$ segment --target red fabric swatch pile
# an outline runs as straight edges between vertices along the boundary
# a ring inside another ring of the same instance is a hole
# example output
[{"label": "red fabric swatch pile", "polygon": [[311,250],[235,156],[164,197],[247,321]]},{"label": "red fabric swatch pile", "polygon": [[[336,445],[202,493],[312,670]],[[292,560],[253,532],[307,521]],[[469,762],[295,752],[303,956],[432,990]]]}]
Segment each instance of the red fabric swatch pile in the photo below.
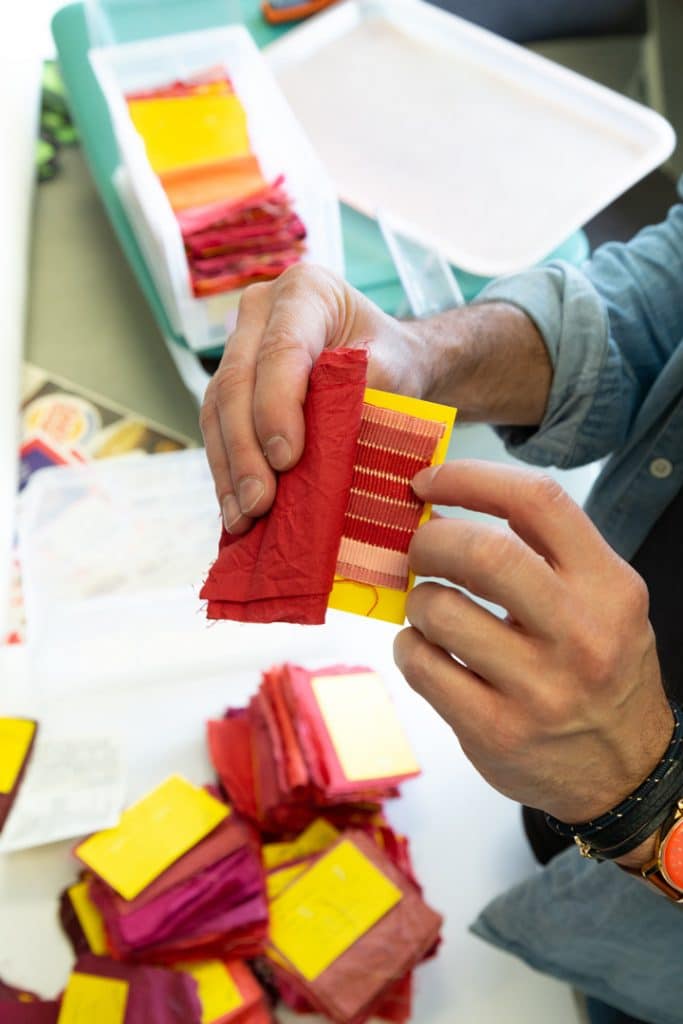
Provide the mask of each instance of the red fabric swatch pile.
[{"label": "red fabric swatch pile", "polygon": [[200,593],[207,602],[207,616],[212,619],[234,619],[247,622],[285,621],[306,624],[324,623],[328,597],[334,581],[335,569],[354,469],[357,439],[360,428],[368,355],[363,349],[338,349],[323,352],[312,370],[304,409],[306,445],[298,465],[280,476],[272,512],[256,521],[249,533],[239,538],[222,531],[218,556]]},{"label": "red fabric swatch pile", "polygon": [[[252,956],[261,949],[267,930],[268,917],[258,838],[251,827],[232,814],[211,833],[172,865],[132,900],[125,900],[103,880],[92,874],[87,875],[89,897],[102,915],[109,951],[117,960],[164,964],[199,958]],[[77,917],[73,913],[67,894],[62,895],[62,921],[77,953],[84,948]]]},{"label": "red fabric swatch pile", "polygon": [[[339,1024],[363,1024],[371,1017],[402,1024],[410,1020],[412,1009],[412,971],[418,963],[434,954],[439,944],[442,918],[424,902],[413,872],[406,840],[397,836],[386,823],[373,827],[368,825],[364,831],[344,830],[329,849],[301,863],[310,868],[341,845],[350,845],[400,891],[399,901],[315,978],[306,977],[284,958],[277,947],[270,950],[260,968],[274,985],[284,1003],[298,1012],[319,1012]],[[319,925],[321,941],[325,942],[329,909]],[[329,906],[334,905],[334,893],[328,893]]]},{"label": "red fabric swatch pile", "polygon": [[328,819],[340,825],[358,825],[373,817],[386,799],[398,796],[398,783],[418,773],[353,781],[346,778],[313,694],[312,681],[314,677],[366,673],[368,669],[349,669],[342,666],[328,668],[315,673],[293,665],[284,665],[265,672],[259,690],[246,709],[229,709],[223,719],[209,721],[208,726],[209,753],[222,785],[235,807],[268,834],[301,830],[323,811]]}]

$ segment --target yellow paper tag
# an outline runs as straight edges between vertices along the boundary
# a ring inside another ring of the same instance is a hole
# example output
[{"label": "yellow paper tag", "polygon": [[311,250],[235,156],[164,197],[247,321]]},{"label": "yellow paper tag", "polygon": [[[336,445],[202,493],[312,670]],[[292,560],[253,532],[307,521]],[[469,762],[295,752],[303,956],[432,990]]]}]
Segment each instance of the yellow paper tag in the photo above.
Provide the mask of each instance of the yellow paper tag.
[{"label": "yellow paper tag", "polygon": [[168,97],[129,101],[128,108],[133,124],[144,140],[149,161],[155,172],[162,173],[183,167],[205,164],[246,155],[250,152],[246,113],[238,97],[234,94],[228,95],[207,94],[181,97]]},{"label": "yellow paper tag", "polygon": [[[328,599],[328,607],[335,609],[399,624],[404,622],[407,597],[415,582],[415,575],[410,571],[406,590],[396,590],[388,587],[371,585],[340,577],[336,577]],[[447,454],[457,410],[452,407],[374,389],[366,388],[363,399],[366,404],[443,424],[443,433],[437,444],[430,465],[443,464]],[[431,505],[426,503],[419,525],[427,521],[431,515]]]},{"label": "yellow paper tag", "polygon": [[307,860],[290,866],[278,869],[266,875],[266,887],[268,900],[272,901],[278,897],[284,890],[289,885],[297,878],[306,872],[310,866],[310,861]]},{"label": "yellow paper tag", "polygon": [[101,977],[74,972],[69,979],[64,995],[58,1019],[58,1024],[123,1024],[125,1016],[128,991],[128,983],[122,980]]},{"label": "yellow paper tag", "polygon": [[243,1005],[244,999],[231,973],[225,964],[217,960],[212,960],[177,965],[177,969],[189,974],[196,980],[198,987],[198,994],[202,1008],[202,1024],[214,1024]]},{"label": "yellow paper tag", "polygon": [[91,952],[96,955],[107,955],[108,949],[103,920],[99,910],[89,897],[88,890],[88,884],[85,880],[74,885],[68,889],[68,895]]},{"label": "yellow paper tag", "polygon": [[36,729],[35,722],[24,719],[12,718],[0,718],[0,794],[7,794],[12,792],[25,760]]},{"label": "yellow paper tag", "polygon": [[262,847],[263,863],[267,870],[271,870],[283,864],[311,856],[328,848],[335,843],[339,836],[338,830],[324,819],[319,818],[314,821],[293,841],[266,844]]},{"label": "yellow paper tag", "polygon": [[400,901],[402,893],[350,840],[344,840],[319,860],[304,874],[290,885],[270,906],[271,925],[270,936],[273,945],[309,982],[314,980]]},{"label": "yellow paper tag", "polygon": [[181,856],[205,837],[229,814],[229,808],[203,790],[179,776],[172,776],[123,813],[119,826],[94,834],[76,849],[76,855],[125,899],[132,900]]},{"label": "yellow paper tag", "polygon": [[351,782],[417,774],[420,770],[397,715],[392,701],[380,677],[375,673],[355,673],[346,675],[326,675],[314,677],[311,686],[345,777]]}]

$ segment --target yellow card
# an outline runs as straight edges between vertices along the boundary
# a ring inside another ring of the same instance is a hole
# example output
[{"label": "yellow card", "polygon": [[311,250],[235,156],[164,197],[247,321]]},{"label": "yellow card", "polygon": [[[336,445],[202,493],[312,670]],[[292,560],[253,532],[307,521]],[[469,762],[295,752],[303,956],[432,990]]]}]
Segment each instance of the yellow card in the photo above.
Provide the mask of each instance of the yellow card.
[{"label": "yellow card", "polygon": [[68,895],[74,909],[77,918],[92,953],[96,955],[106,955],[108,951],[103,920],[99,910],[89,897],[88,890],[88,884],[85,880],[74,885],[68,889]]},{"label": "yellow card", "polygon": [[177,969],[189,974],[196,980],[198,987],[198,994],[202,1008],[202,1024],[214,1024],[243,1005],[244,999],[227,966],[219,960],[211,960],[177,965]]},{"label": "yellow card", "polygon": [[338,830],[324,819],[319,818],[313,821],[294,841],[264,844],[262,848],[263,863],[267,870],[272,870],[282,864],[309,857],[330,847],[339,837]]},{"label": "yellow card", "polygon": [[247,155],[250,151],[246,113],[237,95],[206,94],[178,97],[168,97],[128,101],[128,109],[134,125],[144,141],[149,161],[155,172],[161,173],[184,167],[206,164]]},{"label": "yellow card", "polygon": [[278,869],[266,875],[266,886],[268,901],[274,901],[284,890],[290,884],[309,869],[311,861],[307,860],[290,866]]},{"label": "yellow card", "polygon": [[380,677],[374,672],[343,675],[325,675],[314,677],[311,684],[320,711],[346,779],[353,782],[413,775],[420,771],[391,699]]},{"label": "yellow card", "polygon": [[13,790],[27,755],[36,730],[36,723],[25,719],[13,718],[0,718],[0,794],[8,794]]},{"label": "yellow card", "polygon": [[230,813],[230,809],[199,787],[176,775],[171,777],[123,813],[119,826],[97,833],[86,840],[76,849],[76,856],[126,899],[132,900],[172,864],[213,830]]},{"label": "yellow card", "polygon": [[123,1024],[125,1016],[128,991],[128,983],[122,980],[100,977],[88,974],[74,973],[69,979],[64,995],[57,1024]]},{"label": "yellow card", "polygon": [[400,901],[402,893],[350,840],[343,840],[286,889],[270,906],[271,925],[270,934],[272,944],[309,982],[314,980]]},{"label": "yellow card", "polygon": [[[403,625],[407,596],[414,585],[415,575],[410,571],[406,590],[398,590],[383,586],[376,586],[337,576],[328,599],[328,607],[339,610]],[[452,407],[368,388],[363,396],[366,404],[443,424],[444,431],[434,450],[431,465],[442,464],[446,458],[457,410]],[[426,503],[418,525],[427,521],[431,515],[431,505]]]}]

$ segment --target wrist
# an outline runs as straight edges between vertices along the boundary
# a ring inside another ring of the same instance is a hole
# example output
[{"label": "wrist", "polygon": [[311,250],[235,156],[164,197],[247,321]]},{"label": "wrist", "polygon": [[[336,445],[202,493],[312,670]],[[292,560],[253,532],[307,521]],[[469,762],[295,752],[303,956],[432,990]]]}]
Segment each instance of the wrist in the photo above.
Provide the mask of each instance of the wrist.
[{"label": "wrist", "polygon": [[631,852],[621,857],[615,859],[615,863],[622,867],[638,871],[646,864],[652,860],[656,853],[657,843],[657,835],[655,831],[642,843]]},{"label": "wrist", "polygon": [[530,318],[518,308],[503,302],[488,302],[471,305],[410,324],[418,338],[430,367],[425,399],[458,406],[460,419],[509,425],[537,426],[543,420],[552,378],[552,367],[542,336]]}]

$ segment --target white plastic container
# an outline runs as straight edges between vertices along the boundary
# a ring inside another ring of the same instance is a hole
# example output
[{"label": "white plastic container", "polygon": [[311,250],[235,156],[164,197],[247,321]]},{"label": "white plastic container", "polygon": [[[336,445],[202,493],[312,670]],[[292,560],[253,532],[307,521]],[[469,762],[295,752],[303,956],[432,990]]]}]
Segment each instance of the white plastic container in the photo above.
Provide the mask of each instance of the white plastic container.
[{"label": "white plastic container", "polygon": [[671,155],[675,140],[671,125],[655,112],[465,20],[419,0],[348,0],[301,24],[269,46],[265,53],[284,93],[332,177],[343,200],[372,217],[381,207],[396,230],[472,274],[491,277],[522,270],[541,260],[614,199]]},{"label": "white plastic container", "polygon": [[144,144],[129,116],[125,96],[132,91],[154,88],[219,65],[224,68],[245,108],[251,146],[268,181],[283,173],[288,193],[307,230],[305,259],[343,274],[343,254],[338,203],[333,186],[249,33],[241,25],[92,49],[89,57],[108,105],[121,159],[117,184],[175,332],[183,337],[196,352],[225,343],[226,321],[239,303],[239,290],[201,299],[193,296],[180,228],[160,182],[147,159]]}]

